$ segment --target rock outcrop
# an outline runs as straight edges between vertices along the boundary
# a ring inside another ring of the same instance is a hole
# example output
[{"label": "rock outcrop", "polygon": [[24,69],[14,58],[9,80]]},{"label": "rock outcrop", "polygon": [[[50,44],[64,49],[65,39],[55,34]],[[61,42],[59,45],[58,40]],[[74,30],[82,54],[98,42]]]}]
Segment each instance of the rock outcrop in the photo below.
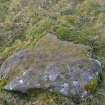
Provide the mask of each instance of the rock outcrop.
[{"label": "rock outcrop", "polygon": [[0,71],[0,79],[2,80],[6,80],[7,82],[5,86],[4,87],[5,90],[12,91],[19,91],[25,94],[28,90],[33,89],[48,89],[49,91],[56,92],[62,94],[66,96],[77,96],[81,98],[83,98],[89,96],[96,88],[98,83],[99,75],[101,72],[101,63],[97,60],[91,58],[91,54],[89,52],[90,48],[86,46],[74,44],[70,42],[58,40],[56,36],[48,34],[49,35],[44,36],[41,38],[33,49],[24,49],[9,57],[2,65]]}]

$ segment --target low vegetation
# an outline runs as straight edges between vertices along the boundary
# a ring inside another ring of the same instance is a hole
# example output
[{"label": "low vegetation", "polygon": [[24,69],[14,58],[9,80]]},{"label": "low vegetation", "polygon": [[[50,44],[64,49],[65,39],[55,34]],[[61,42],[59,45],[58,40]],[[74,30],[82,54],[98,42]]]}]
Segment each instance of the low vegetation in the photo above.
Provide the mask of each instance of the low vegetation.
[{"label": "low vegetation", "polygon": [[[9,56],[21,49],[29,47],[29,48],[33,48],[36,44],[39,39],[44,35],[45,35],[50,32],[56,34],[60,39],[65,40],[71,41],[77,44],[79,43],[90,46],[92,49],[92,57],[99,59],[102,63],[103,69],[102,76],[102,80],[92,98],[83,101],[78,105],[105,105],[105,1],[103,0],[0,0],[0,64],[2,64],[5,59]],[[5,80],[4,83],[0,83],[0,104],[3,105],[36,105],[77,105],[72,100],[57,94],[48,93],[44,92],[40,93],[41,92],[36,92],[34,95],[26,96],[23,97],[25,98],[20,98],[24,96],[19,94],[19,96],[12,94],[3,91],[1,87],[5,84]],[[21,103],[16,103],[19,102]]]}]

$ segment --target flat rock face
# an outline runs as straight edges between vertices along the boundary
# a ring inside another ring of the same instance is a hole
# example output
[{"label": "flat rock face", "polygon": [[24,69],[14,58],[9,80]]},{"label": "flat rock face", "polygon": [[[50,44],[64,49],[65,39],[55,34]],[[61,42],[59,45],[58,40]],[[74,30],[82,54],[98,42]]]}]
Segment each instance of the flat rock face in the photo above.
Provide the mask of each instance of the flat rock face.
[{"label": "flat rock face", "polygon": [[56,92],[62,94],[66,96],[73,96],[86,97],[92,93],[96,88],[98,82],[98,78],[101,71],[101,65],[99,61],[91,58],[88,51],[90,48],[86,46],[80,45],[78,45],[65,41],[58,40],[56,36],[48,34],[49,35],[44,36],[41,38],[33,49],[24,49],[9,57],[2,65],[0,71],[0,79],[3,80],[7,80],[7,84],[4,88],[5,90],[14,91],[19,91],[24,93],[31,89],[48,89],[49,91]]}]

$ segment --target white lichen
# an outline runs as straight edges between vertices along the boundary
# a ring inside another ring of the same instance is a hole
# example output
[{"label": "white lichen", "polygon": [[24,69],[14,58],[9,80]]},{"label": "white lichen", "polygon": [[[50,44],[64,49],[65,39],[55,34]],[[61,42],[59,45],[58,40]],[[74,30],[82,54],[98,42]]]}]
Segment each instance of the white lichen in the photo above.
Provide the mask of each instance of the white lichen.
[{"label": "white lichen", "polygon": [[22,84],[23,84],[24,81],[23,80],[19,80],[19,83]]},{"label": "white lichen", "polygon": [[75,86],[78,85],[78,81],[73,81],[73,85]]}]

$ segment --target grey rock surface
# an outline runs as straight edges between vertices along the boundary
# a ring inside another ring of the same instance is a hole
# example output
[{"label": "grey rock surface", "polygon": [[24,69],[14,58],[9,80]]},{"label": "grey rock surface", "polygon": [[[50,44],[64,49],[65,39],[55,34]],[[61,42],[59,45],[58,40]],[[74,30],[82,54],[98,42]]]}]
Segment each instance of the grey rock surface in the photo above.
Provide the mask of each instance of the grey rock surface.
[{"label": "grey rock surface", "polygon": [[0,71],[0,79],[3,80],[7,80],[7,83],[4,89],[10,91],[19,91],[25,94],[28,90],[33,89],[47,89],[50,91],[59,93],[66,96],[77,96],[83,98],[89,96],[96,88],[98,84],[99,75],[101,72],[101,64],[98,60],[92,59],[88,52],[89,48],[86,46],[74,44],[66,41],[62,41],[56,38],[56,36],[51,35],[47,35],[43,37],[42,37],[37,44],[34,49],[24,49],[9,57],[2,65]]}]

